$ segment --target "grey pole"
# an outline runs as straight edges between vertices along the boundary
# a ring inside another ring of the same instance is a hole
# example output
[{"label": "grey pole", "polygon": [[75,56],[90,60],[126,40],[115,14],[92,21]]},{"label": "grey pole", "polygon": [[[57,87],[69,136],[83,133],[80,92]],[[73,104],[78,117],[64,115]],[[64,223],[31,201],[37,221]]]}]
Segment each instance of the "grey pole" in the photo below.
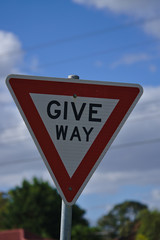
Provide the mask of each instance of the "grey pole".
[{"label": "grey pole", "polygon": [[[61,214],[61,221],[60,236],[60,240],[71,240],[71,233],[72,217],[72,206],[66,205],[62,199]],[[79,79],[79,76],[77,75],[69,75],[68,78],[75,79]]]},{"label": "grey pole", "polygon": [[60,236],[60,240],[70,240],[71,238],[71,233],[72,217],[72,206],[66,205],[62,199],[61,215],[61,223]]}]

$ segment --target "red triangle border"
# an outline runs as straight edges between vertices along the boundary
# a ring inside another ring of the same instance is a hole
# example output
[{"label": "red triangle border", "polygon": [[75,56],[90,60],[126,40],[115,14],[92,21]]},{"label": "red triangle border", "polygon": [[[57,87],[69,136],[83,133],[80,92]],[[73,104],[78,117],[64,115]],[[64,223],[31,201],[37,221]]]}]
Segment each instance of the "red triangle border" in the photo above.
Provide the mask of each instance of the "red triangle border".
[{"label": "red triangle border", "polygon": [[[107,151],[106,146],[111,144],[118,128],[120,129],[123,122],[132,109],[142,93],[142,89],[139,85],[121,84],[117,83],[117,85],[110,83],[99,84],[95,82],[91,81],[91,83],[78,80],[78,82],[72,81],[68,79],[63,79],[63,81],[59,81],[59,79],[39,78],[41,80],[28,78],[25,76],[10,76],[8,79],[8,86],[20,110],[21,114],[24,113],[25,117],[23,117],[27,125],[29,124],[32,130],[31,134],[34,135],[40,147],[43,153],[42,157],[46,159],[50,169],[50,173],[54,175],[54,181],[56,178],[56,184],[61,191],[60,192],[65,202],[70,205],[74,203],[86,184],[86,179],[91,177],[93,173],[92,170],[96,165],[99,158],[102,153]],[[119,101],[90,148],[75,172],[71,178],[70,178],[56,149],[36,108],[29,93],[50,94],[68,96],[72,96],[75,94],[80,97],[101,98],[118,99]]]}]

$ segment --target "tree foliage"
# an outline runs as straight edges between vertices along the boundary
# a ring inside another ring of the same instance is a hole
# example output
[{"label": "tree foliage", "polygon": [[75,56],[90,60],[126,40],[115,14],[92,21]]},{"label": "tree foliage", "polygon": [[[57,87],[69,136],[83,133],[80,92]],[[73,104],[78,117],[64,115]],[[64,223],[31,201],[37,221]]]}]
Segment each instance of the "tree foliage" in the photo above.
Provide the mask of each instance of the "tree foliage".
[{"label": "tree foliage", "polygon": [[99,233],[100,231],[98,227],[90,227],[81,225],[77,225],[73,227],[72,232],[72,240],[86,240],[90,239],[95,240],[99,239]]},{"label": "tree foliage", "polygon": [[146,209],[147,210],[142,211],[139,216],[140,227],[139,227],[137,236],[136,240],[140,240],[138,239],[138,235],[143,235],[146,239],[151,240],[155,240],[160,239],[160,212],[156,211],[158,210],[150,211]]},{"label": "tree foliage", "polygon": [[137,240],[150,240],[142,234],[137,234],[136,239]]},{"label": "tree foliage", "polygon": [[[36,178],[34,178],[31,182],[24,180],[21,185],[14,188],[7,193],[0,193],[0,229],[23,228],[44,237],[49,237],[59,239],[61,207],[61,199],[56,190],[50,186],[48,182],[45,182]],[[109,213],[100,218],[98,222],[98,227],[89,227],[88,221],[84,218],[85,210],[81,209],[78,205],[73,205],[72,234],[72,240],[86,240],[90,239],[95,240],[104,238],[111,239],[118,238],[125,239],[129,236],[136,235],[135,240],[155,240],[160,239],[160,212],[156,211],[149,211],[146,205],[135,201],[127,201],[114,206],[109,212]]]},{"label": "tree foliage", "polygon": [[[5,211],[0,210],[3,216],[5,215],[5,219],[3,228],[23,228],[28,230],[34,233],[36,233],[44,237],[59,238],[60,222],[61,208],[61,199],[56,190],[51,187],[48,183],[37,179],[35,177],[31,183],[26,180],[23,181],[21,186],[11,190],[8,193],[8,197],[7,201],[5,205]],[[88,226],[88,222],[84,217],[85,212],[82,208],[81,210],[76,204],[73,208],[73,226],[77,224],[82,224],[80,225]]]},{"label": "tree foliage", "polygon": [[6,223],[6,215],[7,207],[8,199],[6,194],[1,192],[0,193],[0,229],[5,229]]},{"label": "tree foliage", "polygon": [[106,231],[107,235],[112,238],[119,237],[126,237],[130,234],[132,230],[138,215],[140,211],[144,210],[142,209],[147,209],[147,206],[141,203],[134,201],[125,201],[124,203],[116,205],[113,208],[108,214],[99,219],[98,223],[102,228],[102,229]]}]

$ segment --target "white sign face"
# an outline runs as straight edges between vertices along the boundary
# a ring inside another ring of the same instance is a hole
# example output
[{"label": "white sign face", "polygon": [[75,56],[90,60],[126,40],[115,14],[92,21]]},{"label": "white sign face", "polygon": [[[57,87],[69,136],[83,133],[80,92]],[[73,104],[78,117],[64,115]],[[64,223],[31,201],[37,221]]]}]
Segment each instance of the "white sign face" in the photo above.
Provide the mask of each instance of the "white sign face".
[{"label": "white sign face", "polygon": [[91,146],[93,142],[101,130],[103,126],[112,112],[119,100],[115,99],[97,99],[84,97],[79,97],[73,98],[73,96],[65,96],[51,95],[30,93],[31,97],[44,124],[53,142],[70,177],[73,175],[79,165]]},{"label": "white sign face", "polygon": [[101,161],[139,99],[143,92],[142,87],[136,84],[119,83],[91,81],[72,79],[65,79],[41,77],[17,75],[10,75],[6,80],[7,85],[20,112],[42,157],[61,196],[66,204],[73,205],[83,190],[89,180]]}]

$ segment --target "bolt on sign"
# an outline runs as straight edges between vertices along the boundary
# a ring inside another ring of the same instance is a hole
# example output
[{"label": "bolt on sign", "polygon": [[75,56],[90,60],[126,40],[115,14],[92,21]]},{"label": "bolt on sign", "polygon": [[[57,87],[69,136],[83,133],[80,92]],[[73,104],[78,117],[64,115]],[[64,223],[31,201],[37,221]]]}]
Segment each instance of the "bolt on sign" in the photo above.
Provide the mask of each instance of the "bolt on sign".
[{"label": "bolt on sign", "polygon": [[142,94],[143,91],[141,86],[136,84],[104,82],[96,81],[90,81],[75,79],[54,78],[16,75],[9,75],[6,80],[7,85],[20,112],[51,175],[61,196],[66,204],[70,205],[74,204],[80,194],[86,185],[95,170],[104,156]]}]

